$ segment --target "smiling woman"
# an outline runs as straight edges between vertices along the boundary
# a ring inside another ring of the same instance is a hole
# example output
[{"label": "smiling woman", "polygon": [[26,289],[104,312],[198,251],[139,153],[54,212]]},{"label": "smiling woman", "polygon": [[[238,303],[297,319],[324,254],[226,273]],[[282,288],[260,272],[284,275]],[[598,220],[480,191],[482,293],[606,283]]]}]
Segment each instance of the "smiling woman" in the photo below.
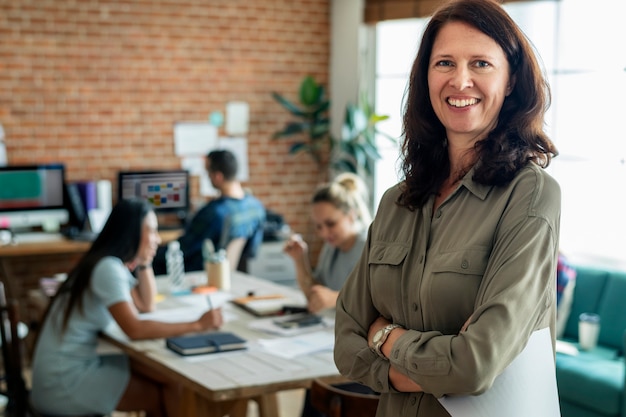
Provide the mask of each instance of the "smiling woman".
[{"label": "smiling woman", "polygon": [[[548,88],[536,58],[524,34],[500,5],[491,0],[454,0],[442,5],[427,24],[410,74],[404,109],[401,157],[404,180],[386,191],[370,228],[362,255],[343,287],[337,299],[335,361],[341,373],[382,393],[376,415],[450,416],[436,398],[448,395],[463,396],[480,394],[491,388],[493,381],[520,353],[535,330],[548,329],[555,338],[555,285],[560,213],[560,188],[545,169],[557,151],[543,130]],[[549,344],[545,346],[547,357],[555,355]]]}]

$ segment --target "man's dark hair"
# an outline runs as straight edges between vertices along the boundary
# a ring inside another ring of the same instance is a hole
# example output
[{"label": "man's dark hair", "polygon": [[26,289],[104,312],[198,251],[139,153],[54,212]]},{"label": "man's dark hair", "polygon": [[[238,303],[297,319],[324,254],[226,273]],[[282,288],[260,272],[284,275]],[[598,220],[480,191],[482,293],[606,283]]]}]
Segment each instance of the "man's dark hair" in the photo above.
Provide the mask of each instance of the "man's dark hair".
[{"label": "man's dark hair", "polygon": [[209,165],[209,170],[213,172],[219,172],[223,174],[225,180],[230,181],[235,179],[238,169],[238,164],[236,158],[233,153],[227,150],[216,150],[210,152],[207,156],[210,162]]}]

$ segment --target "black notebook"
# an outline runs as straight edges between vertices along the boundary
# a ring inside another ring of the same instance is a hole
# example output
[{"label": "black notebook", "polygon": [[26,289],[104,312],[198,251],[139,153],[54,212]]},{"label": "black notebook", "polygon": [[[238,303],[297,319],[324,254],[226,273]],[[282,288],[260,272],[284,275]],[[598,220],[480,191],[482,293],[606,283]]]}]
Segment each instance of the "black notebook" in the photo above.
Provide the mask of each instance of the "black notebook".
[{"label": "black notebook", "polygon": [[197,335],[191,335],[166,338],[166,347],[182,355],[194,355],[236,350],[244,349],[248,346],[246,340],[230,332],[215,332]]}]

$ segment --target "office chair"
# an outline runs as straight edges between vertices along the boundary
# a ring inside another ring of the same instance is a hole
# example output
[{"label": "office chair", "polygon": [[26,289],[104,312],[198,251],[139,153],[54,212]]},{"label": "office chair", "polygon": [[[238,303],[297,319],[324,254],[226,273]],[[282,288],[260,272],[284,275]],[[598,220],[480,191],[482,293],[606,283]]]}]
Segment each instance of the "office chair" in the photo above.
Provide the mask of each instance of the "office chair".
[{"label": "office chair", "polygon": [[379,399],[379,396],[375,394],[364,394],[343,390],[340,388],[329,384],[320,379],[314,379],[310,391],[310,398],[312,406],[317,410],[325,414],[329,417],[375,417]]},{"label": "office chair", "polygon": [[232,271],[238,270],[242,270],[240,267],[241,260],[241,256],[246,243],[248,239],[244,237],[240,237],[232,239],[227,245],[226,248],[226,256],[228,260],[230,267]]}]

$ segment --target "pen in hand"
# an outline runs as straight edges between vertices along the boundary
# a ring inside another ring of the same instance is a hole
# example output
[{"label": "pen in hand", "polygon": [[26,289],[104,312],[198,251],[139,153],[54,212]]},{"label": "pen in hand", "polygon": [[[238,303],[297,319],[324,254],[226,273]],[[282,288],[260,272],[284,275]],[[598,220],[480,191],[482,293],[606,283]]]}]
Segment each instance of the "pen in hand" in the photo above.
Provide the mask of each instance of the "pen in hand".
[{"label": "pen in hand", "polygon": [[208,303],[209,309],[209,310],[213,310],[214,309],[212,301],[210,295],[207,295],[206,298]]}]

